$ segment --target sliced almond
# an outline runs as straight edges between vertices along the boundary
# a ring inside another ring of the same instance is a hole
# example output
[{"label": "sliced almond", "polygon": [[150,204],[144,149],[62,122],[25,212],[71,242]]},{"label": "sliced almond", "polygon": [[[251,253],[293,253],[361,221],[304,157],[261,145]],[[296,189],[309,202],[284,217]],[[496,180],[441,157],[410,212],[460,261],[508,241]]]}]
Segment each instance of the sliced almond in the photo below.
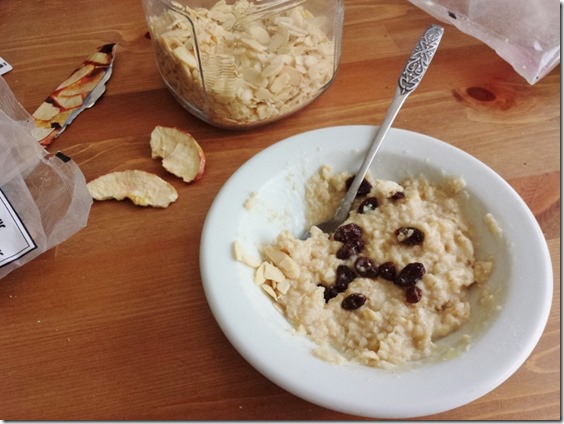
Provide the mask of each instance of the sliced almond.
[{"label": "sliced almond", "polygon": [[197,59],[196,58],[192,52],[190,51],[183,45],[178,47],[173,50],[174,55],[180,60],[186,64],[191,68],[193,69],[198,67]]},{"label": "sliced almond", "polygon": [[254,281],[255,285],[262,285],[266,280],[265,276],[264,275],[266,262],[264,262],[255,270]]},{"label": "sliced almond", "polygon": [[285,311],[283,306],[281,304],[277,303],[273,303],[274,308],[280,312],[280,313],[284,315]]},{"label": "sliced almond", "polygon": [[264,87],[267,85],[268,81],[261,72],[253,68],[244,68],[242,71],[242,75],[245,81],[252,85],[256,87]]},{"label": "sliced almond", "polygon": [[281,73],[283,73],[288,74],[288,75],[290,79],[289,81],[291,85],[295,86],[299,86],[302,82],[303,78],[302,74],[299,72],[294,68],[290,66],[284,66],[281,71]]},{"label": "sliced almond", "polygon": [[233,244],[233,250],[236,261],[243,262],[243,258],[245,257],[245,253],[243,248],[240,242],[236,240]]},{"label": "sliced almond", "polygon": [[291,79],[290,75],[286,73],[280,73],[274,80],[271,84],[269,88],[271,92],[275,94],[282,91],[290,83]]},{"label": "sliced almond", "polygon": [[262,284],[261,287],[265,292],[275,300],[277,300],[278,297],[276,293],[272,287],[267,284]]},{"label": "sliced almond", "polygon": [[245,252],[243,247],[239,241],[235,241],[233,245],[233,249],[236,260],[249,266],[253,268],[258,268],[260,265],[260,261],[256,258],[249,255]]},{"label": "sliced almond", "polygon": [[253,38],[241,37],[240,41],[252,49],[260,52],[265,51],[266,51],[267,47],[265,45]]},{"label": "sliced almond", "polygon": [[263,69],[262,73],[264,77],[270,77],[277,74],[281,71],[284,66],[284,60],[281,56],[277,56]]},{"label": "sliced almond", "polygon": [[279,282],[277,285],[276,289],[283,295],[287,293],[291,286],[288,280],[284,280],[283,282]]},{"label": "sliced almond", "polygon": [[300,271],[299,267],[295,261],[286,253],[274,247],[275,246],[265,246],[263,250],[265,254],[284,274],[287,278],[294,279],[299,277]]},{"label": "sliced almond", "polygon": [[267,262],[265,265],[264,271],[264,275],[267,280],[271,280],[277,282],[282,282],[286,280],[286,278],[283,272],[277,267]]},{"label": "sliced almond", "polygon": [[247,32],[251,37],[252,38],[256,40],[263,45],[265,45],[269,44],[270,40],[270,36],[267,30],[261,25],[253,25],[248,28],[247,27]]}]

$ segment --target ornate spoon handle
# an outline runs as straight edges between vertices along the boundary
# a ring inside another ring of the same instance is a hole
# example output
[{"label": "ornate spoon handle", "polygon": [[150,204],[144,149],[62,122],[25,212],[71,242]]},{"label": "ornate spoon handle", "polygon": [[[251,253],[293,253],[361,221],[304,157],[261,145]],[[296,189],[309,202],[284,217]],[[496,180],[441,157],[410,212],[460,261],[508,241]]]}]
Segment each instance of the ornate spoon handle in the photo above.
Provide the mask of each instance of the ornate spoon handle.
[{"label": "ornate spoon handle", "polygon": [[398,85],[401,94],[408,94],[416,88],[422,79],[438,47],[444,31],[442,27],[435,25],[431,25],[427,29],[417,43],[410,56],[402,72],[398,81]]},{"label": "ornate spoon handle", "polygon": [[418,86],[436,51],[444,31],[442,27],[435,25],[431,25],[426,30],[415,46],[399,78],[395,94],[383,122],[379,128],[363,162],[339,207],[334,217],[328,221],[317,225],[323,232],[332,233],[347,217],[360,185],[382,142],[403,103],[410,93]]}]

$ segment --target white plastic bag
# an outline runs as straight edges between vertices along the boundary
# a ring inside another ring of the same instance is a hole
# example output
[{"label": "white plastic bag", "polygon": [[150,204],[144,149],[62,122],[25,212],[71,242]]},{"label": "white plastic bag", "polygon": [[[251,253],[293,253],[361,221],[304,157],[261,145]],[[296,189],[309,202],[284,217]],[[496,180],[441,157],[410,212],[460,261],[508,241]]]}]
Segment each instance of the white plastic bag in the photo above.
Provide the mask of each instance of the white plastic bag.
[{"label": "white plastic bag", "polygon": [[522,76],[531,84],[536,83],[560,63],[560,0],[408,0],[412,3],[441,21],[452,24],[462,31],[482,41],[495,50],[497,54],[505,60]]},{"label": "white plastic bag", "polygon": [[32,123],[29,115],[17,101],[4,79],[0,77],[0,278],[65,240],[86,225],[92,202],[87,188],[85,179],[77,164],[61,153],[50,155],[31,135]]}]

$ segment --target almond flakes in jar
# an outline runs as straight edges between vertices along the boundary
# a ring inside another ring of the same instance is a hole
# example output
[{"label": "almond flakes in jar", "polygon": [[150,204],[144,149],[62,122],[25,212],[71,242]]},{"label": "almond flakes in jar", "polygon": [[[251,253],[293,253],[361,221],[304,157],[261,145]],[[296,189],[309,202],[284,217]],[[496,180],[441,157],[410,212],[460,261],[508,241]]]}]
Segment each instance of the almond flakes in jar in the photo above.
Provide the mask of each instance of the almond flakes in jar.
[{"label": "almond flakes in jar", "polygon": [[344,8],[342,0],[271,0],[199,1],[143,0],[160,74],[177,101],[195,116],[215,126],[230,129],[242,129],[268,123],[285,117],[303,108],[325,91],[334,79],[340,59]]}]

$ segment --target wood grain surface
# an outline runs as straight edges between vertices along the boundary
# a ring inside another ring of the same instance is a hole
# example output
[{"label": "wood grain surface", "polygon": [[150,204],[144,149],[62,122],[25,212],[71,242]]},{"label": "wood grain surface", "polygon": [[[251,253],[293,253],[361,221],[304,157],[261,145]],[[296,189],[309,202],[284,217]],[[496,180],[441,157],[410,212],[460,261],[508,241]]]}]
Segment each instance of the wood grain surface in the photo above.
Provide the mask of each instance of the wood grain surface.
[{"label": "wood grain surface", "polygon": [[[106,172],[136,168],[156,173],[175,186],[180,199],[166,210],[137,207],[125,200],[94,203],[86,229],[0,280],[0,418],[13,420],[108,419],[253,419],[346,420],[358,418],[317,406],[288,393],[261,375],[239,355],[221,332],[206,303],[199,271],[199,244],[203,222],[214,197],[230,175],[249,158],[279,140],[312,129],[335,125],[380,123],[392,97],[399,72],[419,35],[434,19],[405,0],[346,0],[342,61],[336,79],[328,91],[305,109],[277,123],[240,133],[213,128],[187,113],[170,95],[158,74],[140,0],[0,1],[0,55],[14,67],[4,78],[24,107],[31,113],[61,81],[102,43],[119,43],[114,71],[105,95],[93,108],[83,112],[49,148],[62,151],[77,161],[88,181]],[[534,213],[544,233],[553,259],[554,295],[549,321],[537,346],[522,367],[495,390],[469,404],[447,412],[420,418],[442,420],[560,420],[560,66],[532,87],[488,46],[446,24],[445,35],[428,73],[400,112],[393,126],[436,137],[466,151],[492,168],[512,185]],[[189,130],[202,146],[208,159],[204,179],[190,186],[166,173],[150,156],[149,134],[156,125],[175,126]]]}]

